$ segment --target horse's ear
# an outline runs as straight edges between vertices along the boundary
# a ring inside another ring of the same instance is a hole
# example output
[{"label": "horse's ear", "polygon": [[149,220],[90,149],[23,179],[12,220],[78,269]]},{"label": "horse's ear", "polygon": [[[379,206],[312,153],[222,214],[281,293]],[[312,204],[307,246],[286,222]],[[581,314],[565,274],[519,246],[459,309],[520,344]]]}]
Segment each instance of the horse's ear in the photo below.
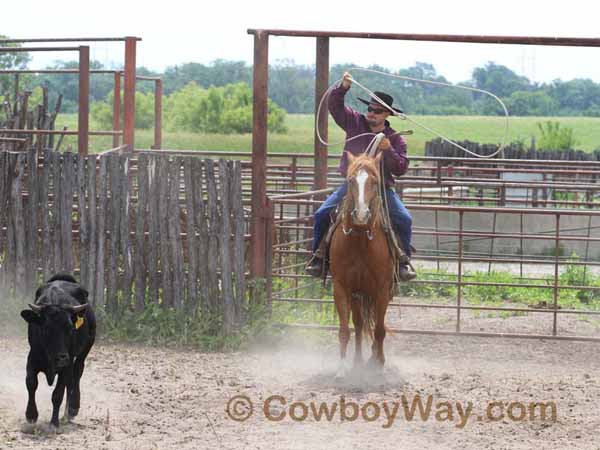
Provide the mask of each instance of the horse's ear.
[{"label": "horse's ear", "polygon": [[347,151],[344,153],[346,153],[348,161],[348,164],[349,166],[352,165],[357,158],[351,152]]}]

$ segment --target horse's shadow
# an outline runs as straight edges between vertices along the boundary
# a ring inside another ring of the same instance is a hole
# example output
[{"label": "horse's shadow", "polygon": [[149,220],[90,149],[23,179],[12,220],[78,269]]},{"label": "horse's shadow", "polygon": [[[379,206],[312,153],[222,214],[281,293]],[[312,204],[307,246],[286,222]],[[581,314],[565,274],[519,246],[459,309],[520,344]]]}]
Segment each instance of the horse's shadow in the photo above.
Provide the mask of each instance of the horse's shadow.
[{"label": "horse's shadow", "polygon": [[336,377],[336,370],[325,370],[322,372],[311,376],[307,379],[298,383],[307,388],[317,390],[330,390],[335,394],[358,393],[364,394],[371,393],[385,393],[402,391],[408,384],[396,366],[392,364],[387,364],[383,371],[375,370],[367,366],[352,367],[345,377]]}]

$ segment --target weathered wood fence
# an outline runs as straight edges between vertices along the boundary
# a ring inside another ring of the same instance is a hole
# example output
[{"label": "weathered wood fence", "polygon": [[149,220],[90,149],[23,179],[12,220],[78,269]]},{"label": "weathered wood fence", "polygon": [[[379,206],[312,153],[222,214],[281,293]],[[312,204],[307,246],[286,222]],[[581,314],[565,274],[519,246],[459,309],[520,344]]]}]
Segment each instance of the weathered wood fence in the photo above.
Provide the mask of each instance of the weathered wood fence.
[{"label": "weathered wood fence", "polygon": [[192,157],[140,154],[135,157],[113,154],[85,157],[75,154],[31,150],[26,153],[0,152],[0,287],[30,297],[38,284],[57,271],[75,272],[89,291],[92,303],[110,314],[118,314],[126,307],[140,312],[150,303],[200,314],[222,314],[224,331],[230,331],[244,322],[245,301],[245,222],[241,188],[241,165],[239,161],[201,159]]},{"label": "weathered wood fence", "polygon": [[[508,159],[554,160],[587,161],[600,161],[600,150],[596,150],[592,152],[585,152],[581,150],[543,150],[532,148],[526,148],[519,144],[511,144],[504,148],[504,154],[503,158]],[[469,158],[473,157],[462,150],[440,139],[435,139],[426,143],[425,152],[425,156],[440,157],[449,157]],[[499,145],[491,144],[481,144],[469,141],[457,142],[469,150],[480,155],[490,155],[497,151]],[[496,158],[502,158],[499,154]]]}]

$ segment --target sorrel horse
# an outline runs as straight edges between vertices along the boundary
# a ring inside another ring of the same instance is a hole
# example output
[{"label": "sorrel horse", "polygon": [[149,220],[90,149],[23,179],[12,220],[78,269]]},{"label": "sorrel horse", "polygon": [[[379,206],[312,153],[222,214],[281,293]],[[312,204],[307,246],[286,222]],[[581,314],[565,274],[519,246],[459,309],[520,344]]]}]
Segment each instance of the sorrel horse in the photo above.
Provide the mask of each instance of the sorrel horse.
[{"label": "sorrel horse", "polygon": [[394,278],[394,263],[382,225],[383,217],[379,192],[380,174],[379,168],[382,152],[374,159],[364,154],[358,157],[348,154],[349,166],[347,174],[348,190],[342,205],[342,218],[332,237],[330,252],[330,270],[332,274],[335,304],[340,323],[339,336],[341,363],[336,377],[342,377],[347,374],[346,351],[350,337],[349,320],[351,312],[355,333],[355,351],[354,366],[362,367],[362,338],[364,332],[372,341],[372,354],[368,366],[382,371],[385,360],[383,344],[386,333],[384,322],[387,307],[392,298]]}]

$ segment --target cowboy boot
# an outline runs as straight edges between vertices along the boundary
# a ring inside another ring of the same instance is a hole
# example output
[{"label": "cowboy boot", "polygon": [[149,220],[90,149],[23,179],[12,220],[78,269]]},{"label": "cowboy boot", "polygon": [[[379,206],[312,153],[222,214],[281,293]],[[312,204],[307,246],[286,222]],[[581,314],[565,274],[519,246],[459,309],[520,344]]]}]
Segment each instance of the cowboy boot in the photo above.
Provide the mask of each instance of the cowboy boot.
[{"label": "cowboy boot", "polygon": [[323,274],[323,259],[315,253],[310,260],[307,265],[305,269],[308,274],[314,277],[320,278]]},{"label": "cowboy boot", "polygon": [[417,277],[417,273],[407,264],[399,264],[398,267],[398,275],[399,279],[403,282],[408,282],[416,278]]}]

